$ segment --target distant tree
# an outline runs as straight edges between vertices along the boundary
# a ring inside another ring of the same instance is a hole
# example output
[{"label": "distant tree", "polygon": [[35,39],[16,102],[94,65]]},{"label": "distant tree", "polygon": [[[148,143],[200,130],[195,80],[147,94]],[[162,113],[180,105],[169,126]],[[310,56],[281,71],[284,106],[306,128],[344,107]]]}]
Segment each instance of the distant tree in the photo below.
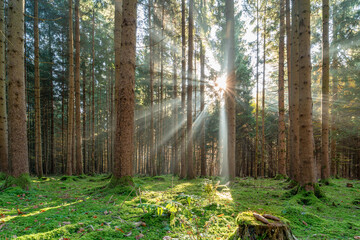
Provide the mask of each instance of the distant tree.
[{"label": "distant tree", "polygon": [[68,122],[67,143],[67,163],[66,174],[68,175],[72,175],[73,153],[73,139],[74,117],[74,70],[73,47],[73,19],[72,0],[68,0],[68,5],[69,13],[68,17],[69,25],[69,34],[68,38],[69,52],[69,90],[68,113]]},{"label": "distant tree", "polygon": [[329,82],[330,68],[329,45],[329,0],[323,0],[322,12],[323,22],[323,40],[322,45],[323,43],[322,64],[322,146],[321,151],[322,155],[321,157],[322,161],[321,166],[321,179],[326,179],[330,177],[329,149]]}]

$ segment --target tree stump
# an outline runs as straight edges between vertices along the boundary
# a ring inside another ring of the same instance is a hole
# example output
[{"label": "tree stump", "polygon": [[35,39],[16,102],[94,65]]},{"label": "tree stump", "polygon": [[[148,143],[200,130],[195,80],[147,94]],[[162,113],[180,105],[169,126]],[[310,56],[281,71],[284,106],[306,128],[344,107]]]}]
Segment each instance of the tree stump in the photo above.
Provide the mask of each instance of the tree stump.
[{"label": "tree stump", "polygon": [[244,239],[253,240],[261,239],[266,240],[296,240],[291,231],[288,225],[284,222],[266,218],[268,223],[263,222],[254,216],[253,212],[244,212],[239,214],[236,220],[237,224],[238,224],[238,228],[229,239],[236,240]]}]

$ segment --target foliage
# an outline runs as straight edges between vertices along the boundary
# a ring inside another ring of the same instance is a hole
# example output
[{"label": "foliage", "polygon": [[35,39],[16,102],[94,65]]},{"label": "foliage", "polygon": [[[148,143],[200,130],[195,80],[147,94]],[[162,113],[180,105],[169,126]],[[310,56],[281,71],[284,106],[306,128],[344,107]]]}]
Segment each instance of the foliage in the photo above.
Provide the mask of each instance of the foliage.
[{"label": "foliage", "polygon": [[[175,180],[171,185],[171,176],[162,176],[166,181],[155,181],[150,177],[137,177],[133,178],[136,188],[141,188],[141,194],[129,195],[129,192],[123,193],[116,188],[112,189],[104,188],[109,182],[103,174],[74,181],[60,181],[60,177],[50,177],[45,181],[35,178],[31,178],[32,186],[31,190],[24,190],[19,187],[9,187],[0,193],[0,239],[11,238],[16,235],[18,239],[57,239],[61,238],[80,239],[114,239],[133,239],[141,234],[145,236],[141,239],[162,239],[166,236],[181,239],[225,239],[237,229],[236,220],[239,213],[250,212],[267,213],[287,220],[295,236],[299,239],[351,239],[360,231],[360,224],[355,220],[360,217],[357,209],[359,200],[355,197],[359,194],[358,182],[350,180],[334,179],[330,185],[323,185],[319,188],[326,193],[327,199],[319,199],[315,195],[303,192],[286,197],[282,197],[287,190],[288,182],[283,180],[265,179],[236,179],[229,192],[225,189],[217,191],[213,202],[209,204],[208,195],[204,190],[206,180],[198,179],[190,181],[182,180]],[[346,182],[352,183],[355,188],[346,188]],[[124,236],[130,234],[129,238]]]}]

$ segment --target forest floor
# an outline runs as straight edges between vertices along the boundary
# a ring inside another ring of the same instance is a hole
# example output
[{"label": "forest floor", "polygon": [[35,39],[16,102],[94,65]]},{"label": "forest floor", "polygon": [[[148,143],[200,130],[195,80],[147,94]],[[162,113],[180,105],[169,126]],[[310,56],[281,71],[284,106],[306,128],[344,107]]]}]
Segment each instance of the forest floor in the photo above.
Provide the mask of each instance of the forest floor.
[{"label": "forest floor", "polygon": [[[325,197],[318,199],[312,194],[301,193],[291,196],[290,183],[286,180],[239,178],[229,186],[218,184],[219,177],[213,179],[179,180],[176,176],[134,177],[135,187],[119,187],[111,190],[105,187],[109,180],[107,175],[96,176],[32,178],[32,188],[28,192],[16,187],[0,191],[0,239],[157,239],[227,239],[237,228],[235,219],[240,212],[247,211],[272,214],[289,223],[293,233],[299,239],[353,239],[360,234],[360,181],[333,178],[329,184],[320,187]],[[351,183],[354,187],[346,187],[347,183]]]}]

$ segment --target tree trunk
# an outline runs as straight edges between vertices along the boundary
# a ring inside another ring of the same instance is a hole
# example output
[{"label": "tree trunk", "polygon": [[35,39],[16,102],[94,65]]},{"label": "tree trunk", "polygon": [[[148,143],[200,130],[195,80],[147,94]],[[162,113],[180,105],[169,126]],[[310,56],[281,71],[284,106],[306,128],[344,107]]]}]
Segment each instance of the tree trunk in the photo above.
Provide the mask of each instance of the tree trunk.
[{"label": "tree trunk", "polygon": [[326,179],[330,177],[329,151],[329,107],[329,66],[330,62],[329,55],[329,0],[323,0],[323,58],[322,63],[323,61],[322,68],[322,149],[321,153],[322,153],[321,179]]},{"label": "tree trunk", "polygon": [[260,172],[261,176],[265,176],[265,92],[266,66],[266,20],[266,11],[267,5],[265,1],[264,19],[264,23],[263,50],[263,80],[262,99],[262,142],[261,140],[262,145],[261,150],[262,148],[261,159],[261,170]]},{"label": "tree trunk", "polygon": [[286,151],[286,167],[287,173],[289,176],[291,175],[290,170],[290,150],[291,152],[290,143],[291,136],[290,125],[290,118],[292,110],[292,107],[290,99],[291,93],[291,34],[290,13],[290,0],[286,0],[286,4],[285,8],[286,14],[286,47],[287,67],[288,91],[288,125],[287,130]]},{"label": "tree trunk", "polygon": [[292,0],[292,18],[291,41],[291,64],[291,93],[290,98],[292,111],[290,113],[290,160],[290,175],[295,181],[299,182],[300,173],[299,144],[299,126],[298,122],[299,114],[299,91],[298,87],[299,83],[299,45],[298,22],[298,0]]},{"label": "tree trunk", "polygon": [[41,126],[41,122],[40,89],[40,81],[39,58],[39,38],[38,15],[38,0],[35,0],[34,3],[34,54],[35,58],[34,63],[34,68],[35,90],[35,159],[36,173],[38,177],[42,177],[43,173],[42,164],[42,143]]},{"label": "tree trunk", "polygon": [[[6,100],[6,87],[5,56],[5,46],[6,46],[4,34],[1,34],[0,37],[0,172],[8,173],[9,169],[8,162],[8,125],[7,121]],[[5,34],[5,9],[4,0],[0,0],[0,31]]]},{"label": "tree trunk", "polygon": [[194,0],[189,0],[189,11],[188,42],[189,46],[188,51],[188,59],[187,92],[187,157],[186,155],[187,161],[187,179],[194,179],[195,175],[193,167],[193,141],[192,137],[193,132],[192,127],[192,92],[193,70],[193,31],[194,25],[193,16]]},{"label": "tree trunk", "polygon": [[315,171],[313,151],[313,137],[312,114],[311,78],[311,68],[310,43],[310,0],[304,0],[299,3],[299,84],[300,88],[299,93],[299,140],[300,146],[299,157],[301,160],[301,175],[300,184],[305,187],[306,190],[310,191],[314,191],[315,175]]},{"label": "tree trunk", "polygon": [[67,148],[67,167],[66,174],[68,175],[72,175],[72,141],[73,137],[74,117],[73,119],[74,111],[74,77],[73,54],[73,33],[72,4],[72,0],[68,0],[69,16],[68,23],[69,21],[69,35],[68,39],[69,49],[69,89],[68,112],[68,117]]},{"label": "tree trunk", "polygon": [[259,1],[257,0],[256,5],[256,93],[255,120],[256,124],[255,129],[255,155],[254,174],[254,178],[256,179],[258,175],[258,141],[259,137],[258,128],[259,122],[258,124],[258,119],[259,91]]},{"label": "tree trunk", "polygon": [[[173,140],[173,152],[174,150],[173,157],[173,165],[174,169],[172,169],[173,173],[176,175],[180,174],[179,173],[179,169],[178,154],[178,130],[177,132],[178,124],[178,107],[177,100],[178,96],[177,79],[177,57],[175,49],[173,52],[173,58],[174,56],[173,63],[173,102],[174,100],[173,107],[173,129],[176,129],[175,132]],[[176,44],[175,40],[174,42],[174,46]]]},{"label": "tree trunk", "polygon": [[81,127],[81,123],[80,102],[80,47],[80,12],[79,10],[80,0],[76,0],[75,11],[75,43],[76,47],[75,66],[75,92],[76,118],[76,174],[79,175],[83,174],[82,151]]},{"label": "tree trunk", "polygon": [[[201,67],[200,86],[200,108],[202,114],[205,108],[205,97],[204,93],[205,85],[205,50],[202,41],[200,43],[200,63]],[[206,165],[206,160],[205,139],[205,118],[204,116],[201,120],[200,144],[201,157],[201,176],[207,176]]]},{"label": "tree trunk", "polygon": [[[185,50],[186,46],[185,27],[186,29],[185,22],[185,0],[181,0],[181,6],[182,10],[181,11],[182,15],[181,22],[182,28],[181,32],[182,44],[182,56],[181,61],[182,66],[181,68],[182,82],[181,103],[181,107],[182,119],[186,118],[185,117],[185,98],[186,94],[185,90],[186,84],[186,75]],[[182,127],[181,142],[181,167],[180,178],[185,178],[186,176],[186,136],[185,127]]]},{"label": "tree trunk", "polygon": [[286,154],[285,131],[285,122],[284,117],[285,117],[284,94],[284,35],[285,31],[284,18],[284,0],[280,0],[280,27],[279,50],[279,81],[278,85],[279,89],[278,91],[279,97],[279,124],[278,122],[279,135],[278,139],[279,143],[279,150],[278,169],[278,173],[285,176],[286,174]]},{"label": "tree trunk", "polygon": [[225,99],[226,113],[228,132],[227,140],[228,150],[227,156],[228,158],[228,165],[229,179],[234,181],[235,175],[235,160],[236,138],[236,120],[235,97],[235,87],[236,83],[235,68],[235,56],[234,58],[235,50],[235,40],[234,27],[235,23],[234,18],[234,0],[226,0],[225,5],[226,25],[227,27],[226,32],[229,33],[226,37],[226,44],[227,48],[225,52],[227,53],[227,73],[226,86]]},{"label": "tree trunk", "polygon": [[[25,81],[24,70],[24,1],[20,0],[18,1],[9,1],[8,16],[8,41],[12,43],[8,45],[7,51],[8,63],[8,77],[9,81],[8,96],[9,112],[8,110],[9,144],[9,158],[11,165],[11,175],[18,179],[21,175],[29,173],[27,136],[26,123]],[[15,184],[27,189],[30,184],[29,180],[22,183]]]},{"label": "tree trunk", "polygon": [[136,10],[137,0],[124,0],[123,2],[122,21],[120,18],[120,9],[121,5],[116,2],[116,10],[115,27],[121,23],[121,37],[118,33],[115,37],[115,46],[119,46],[119,42],[121,39],[121,46],[120,51],[116,57],[120,66],[116,68],[117,72],[116,76],[117,90],[118,101],[116,107],[117,111],[115,145],[115,154],[113,174],[113,180],[111,184],[116,185],[120,183],[128,184],[132,183],[131,177],[133,176],[133,166],[132,168],[134,145],[133,147],[135,95],[134,93],[135,81],[135,70],[136,38],[136,22],[137,14]]}]

